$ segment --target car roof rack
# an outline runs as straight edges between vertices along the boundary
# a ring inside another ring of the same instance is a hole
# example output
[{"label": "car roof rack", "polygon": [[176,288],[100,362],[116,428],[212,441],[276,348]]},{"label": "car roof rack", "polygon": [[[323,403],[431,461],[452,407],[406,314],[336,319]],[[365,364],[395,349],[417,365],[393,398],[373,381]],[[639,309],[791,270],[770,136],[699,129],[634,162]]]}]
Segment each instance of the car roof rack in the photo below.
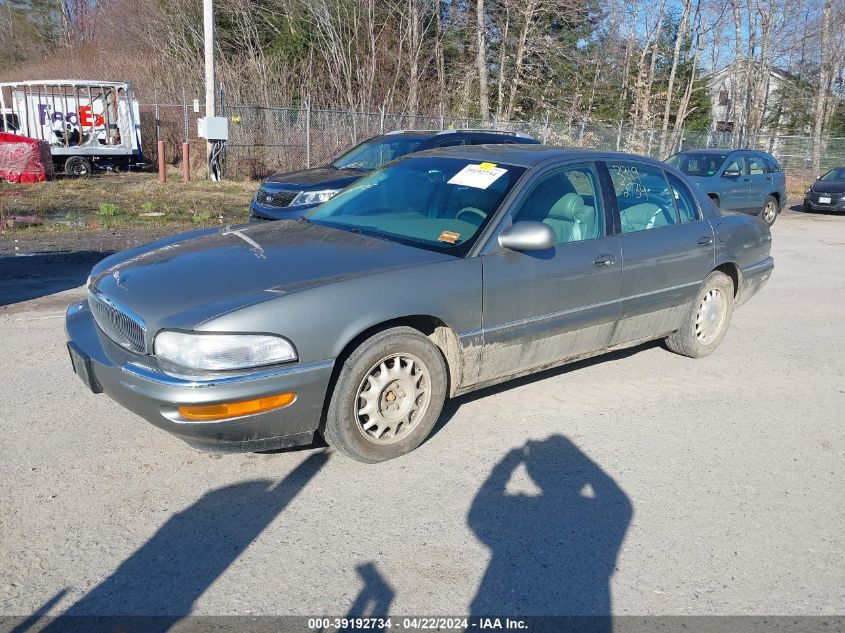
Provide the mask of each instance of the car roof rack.
[{"label": "car roof rack", "polygon": [[484,128],[460,128],[458,129],[437,130],[431,129],[404,129],[394,130],[386,133],[386,135],[394,135],[406,133],[423,132],[434,133],[434,135],[440,135],[456,133],[477,132],[481,133],[498,134],[512,136],[520,138],[533,138],[524,133],[516,131]]}]

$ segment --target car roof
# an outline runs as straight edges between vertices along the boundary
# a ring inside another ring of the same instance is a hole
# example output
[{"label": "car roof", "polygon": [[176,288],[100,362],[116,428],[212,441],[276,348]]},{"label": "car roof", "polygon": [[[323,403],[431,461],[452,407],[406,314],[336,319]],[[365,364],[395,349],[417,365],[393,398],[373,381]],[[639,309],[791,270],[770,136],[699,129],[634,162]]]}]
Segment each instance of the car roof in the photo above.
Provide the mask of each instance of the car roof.
[{"label": "car roof", "polygon": [[424,129],[418,130],[410,129],[395,130],[373,138],[405,137],[430,139],[435,137],[466,136],[483,137],[509,139],[518,142],[522,142],[539,143],[539,141],[528,135],[521,132],[508,130],[488,129],[459,128],[442,130],[434,129]]},{"label": "car roof", "polygon": [[479,145],[447,147],[424,150],[407,156],[408,158],[421,157],[434,157],[439,156],[491,162],[499,162],[516,166],[531,167],[550,159],[566,160],[570,159],[595,160],[633,160],[658,165],[665,169],[665,164],[655,159],[631,154],[587,148],[530,144],[483,144]]},{"label": "car roof", "polygon": [[728,155],[728,154],[746,152],[766,155],[767,156],[772,156],[766,152],[759,150],[748,148],[731,149],[729,148],[697,148],[695,149],[686,149],[676,153],[681,154],[705,154],[722,153]]}]

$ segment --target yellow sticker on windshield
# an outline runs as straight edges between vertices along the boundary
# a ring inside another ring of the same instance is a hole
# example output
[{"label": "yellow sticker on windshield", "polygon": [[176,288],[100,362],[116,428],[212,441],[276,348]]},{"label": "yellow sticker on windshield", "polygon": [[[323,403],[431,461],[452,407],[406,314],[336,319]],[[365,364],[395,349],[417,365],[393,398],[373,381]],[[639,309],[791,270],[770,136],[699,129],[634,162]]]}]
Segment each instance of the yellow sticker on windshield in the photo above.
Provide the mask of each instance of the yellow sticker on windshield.
[{"label": "yellow sticker on windshield", "polygon": [[439,236],[438,241],[445,242],[452,244],[456,243],[460,237],[460,233],[449,231],[444,230]]},{"label": "yellow sticker on windshield", "polygon": [[479,167],[484,170],[488,170],[493,169],[496,167],[496,163],[483,162],[479,164]]}]

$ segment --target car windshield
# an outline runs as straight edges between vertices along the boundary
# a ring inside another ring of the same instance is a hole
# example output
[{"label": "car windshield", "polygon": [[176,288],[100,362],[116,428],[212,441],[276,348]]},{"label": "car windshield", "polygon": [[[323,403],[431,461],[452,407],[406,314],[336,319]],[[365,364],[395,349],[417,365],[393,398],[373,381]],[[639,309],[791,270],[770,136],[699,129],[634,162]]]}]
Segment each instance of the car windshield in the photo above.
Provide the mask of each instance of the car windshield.
[{"label": "car windshield", "polygon": [[315,223],[383,238],[435,251],[462,256],[468,252],[481,230],[490,220],[504,199],[524,172],[522,167],[456,158],[430,157],[409,157],[357,181],[307,216],[308,220]]},{"label": "car windshield", "polygon": [[366,141],[357,146],[333,162],[332,166],[338,169],[350,169],[372,171],[395,159],[415,151],[424,139],[421,138],[399,135],[376,138]]},{"label": "car windshield", "polygon": [[832,170],[820,177],[820,180],[825,181],[834,181],[845,180],[845,167],[840,167]]},{"label": "car windshield", "polygon": [[702,153],[698,152],[692,153],[681,152],[669,157],[665,162],[688,175],[695,176],[711,176],[717,173],[724,161],[727,155],[726,153]]}]

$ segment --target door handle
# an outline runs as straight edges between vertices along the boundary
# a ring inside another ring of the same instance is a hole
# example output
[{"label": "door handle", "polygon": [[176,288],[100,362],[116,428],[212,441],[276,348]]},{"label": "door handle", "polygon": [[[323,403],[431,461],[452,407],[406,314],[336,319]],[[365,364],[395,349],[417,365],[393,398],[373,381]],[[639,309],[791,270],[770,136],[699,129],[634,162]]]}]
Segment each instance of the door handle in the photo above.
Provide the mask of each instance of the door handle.
[{"label": "door handle", "polygon": [[714,239],[710,236],[706,236],[701,238],[697,242],[699,246],[708,246],[712,244]]},{"label": "door handle", "polygon": [[612,256],[608,255],[601,255],[594,260],[594,265],[597,267],[609,267],[615,264],[616,260]]}]

